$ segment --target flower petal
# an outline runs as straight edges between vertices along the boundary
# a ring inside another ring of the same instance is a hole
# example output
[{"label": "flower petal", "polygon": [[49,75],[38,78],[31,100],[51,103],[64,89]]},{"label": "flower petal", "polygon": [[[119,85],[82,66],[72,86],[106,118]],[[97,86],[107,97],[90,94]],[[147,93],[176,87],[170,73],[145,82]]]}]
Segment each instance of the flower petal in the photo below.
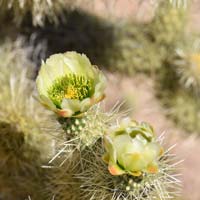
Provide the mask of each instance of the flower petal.
[{"label": "flower petal", "polygon": [[117,161],[117,158],[116,151],[113,145],[113,141],[109,138],[111,137],[105,136],[104,141],[105,147],[110,156],[110,161],[114,163],[118,162]]},{"label": "flower petal", "polygon": [[61,77],[68,73],[71,73],[70,69],[66,66],[65,65],[63,59],[64,61],[64,57],[63,54],[55,54],[51,56],[46,60],[46,65],[49,71],[51,71],[54,77],[53,79],[55,80],[56,79],[59,77]]},{"label": "flower petal", "polygon": [[43,95],[40,95],[40,100],[43,105],[47,107],[53,111],[57,111],[57,108],[56,107],[51,100],[47,97]]},{"label": "flower petal", "polygon": [[94,71],[92,66],[88,58],[83,54],[79,54],[75,52],[71,51],[72,52],[67,52],[64,54],[64,58],[63,60],[66,66],[70,69],[71,73],[82,75],[88,77],[92,79],[94,78]]},{"label": "flower petal", "polygon": [[81,101],[81,103],[80,108],[81,106],[80,110],[81,112],[85,112],[87,110],[91,107],[91,99],[89,98],[87,98]]},{"label": "flower petal", "polygon": [[104,154],[102,158],[105,163],[109,163],[110,157],[108,153],[107,153],[105,154]]},{"label": "flower petal", "polygon": [[74,114],[72,110],[68,109],[64,109],[60,110],[61,109],[57,110],[57,114],[62,117],[70,117]]},{"label": "flower petal", "polygon": [[42,66],[38,76],[36,80],[37,88],[39,92],[40,95],[43,95],[48,96],[48,95],[47,91],[50,86],[52,85],[52,81],[48,74],[45,72],[45,68]]},{"label": "flower petal", "polygon": [[[141,176],[142,172],[153,173],[157,173],[158,169],[158,161],[163,151],[160,144],[156,141],[155,137],[151,133],[153,130],[148,124],[144,123],[133,122],[128,119],[127,123],[123,123],[118,126],[108,134],[105,135],[105,147],[107,156],[109,159],[109,170],[111,174],[116,175],[120,175],[120,173],[126,173],[135,176]],[[149,140],[149,136],[153,138]],[[146,133],[143,132],[148,132]]]},{"label": "flower petal", "polygon": [[61,108],[65,110],[65,109],[68,110],[69,110],[73,113],[80,111],[80,101],[76,99],[68,99],[64,98],[61,104]]},{"label": "flower petal", "polygon": [[121,169],[118,165],[114,164],[112,164],[110,163],[108,167],[108,169],[110,173],[110,174],[115,175],[120,175],[125,174],[125,171]]},{"label": "flower petal", "polygon": [[98,78],[95,82],[95,88],[94,95],[93,95],[95,99],[96,99],[100,98],[103,94],[106,87],[106,79],[102,72],[99,72],[99,74]]}]

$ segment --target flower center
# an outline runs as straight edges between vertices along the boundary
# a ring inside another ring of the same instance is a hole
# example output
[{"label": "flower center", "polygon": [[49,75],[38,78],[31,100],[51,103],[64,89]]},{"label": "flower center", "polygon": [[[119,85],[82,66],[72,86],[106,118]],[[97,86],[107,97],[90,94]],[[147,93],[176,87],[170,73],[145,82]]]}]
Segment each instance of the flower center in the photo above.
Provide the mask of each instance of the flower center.
[{"label": "flower center", "polygon": [[93,85],[93,80],[89,79],[88,80],[85,76],[81,76],[74,74],[69,74],[55,80],[50,88],[49,87],[48,93],[49,97],[58,108],[60,108],[62,101],[64,98],[71,99],[75,99],[82,100],[92,95],[94,90]]}]

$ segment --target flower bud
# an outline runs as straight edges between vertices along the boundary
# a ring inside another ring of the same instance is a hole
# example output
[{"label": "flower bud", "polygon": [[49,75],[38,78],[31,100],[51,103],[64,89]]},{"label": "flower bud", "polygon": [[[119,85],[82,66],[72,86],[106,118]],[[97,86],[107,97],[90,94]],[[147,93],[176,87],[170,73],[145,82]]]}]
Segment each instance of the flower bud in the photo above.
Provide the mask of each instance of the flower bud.
[{"label": "flower bud", "polygon": [[119,127],[116,128],[110,133],[105,136],[105,142],[106,154],[104,155],[104,159],[109,165],[108,169],[111,174],[114,175],[129,174],[135,176],[141,176],[142,172],[151,173],[157,173],[158,169],[158,165],[157,162],[159,158],[163,151],[161,145],[156,141],[156,137],[152,127],[148,124],[144,122],[140,123],[133,121],[128,120],[128,121],[121,123]]}]

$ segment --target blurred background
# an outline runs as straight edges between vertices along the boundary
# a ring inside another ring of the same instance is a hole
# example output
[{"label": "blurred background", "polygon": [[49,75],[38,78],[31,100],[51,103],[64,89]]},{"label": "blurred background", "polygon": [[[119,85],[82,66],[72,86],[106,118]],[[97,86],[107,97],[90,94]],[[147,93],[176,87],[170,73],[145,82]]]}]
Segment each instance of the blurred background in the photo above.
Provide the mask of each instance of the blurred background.
[{"label": "blurred background", "polygon": [[184,159],[179,170],[182,175],[183,187],[183,193],[180,200],[200,200],[200,161],[199,157],[200,153],[200,30],[199,16],[200,0],[183,0],[171,1],[165,0],[161,1],[155,0],[67,0],[50,1],[46,0],[35,1],[5,0],[0,0],[0,50],[1,66],[12,57],[13,65],[20,61],[25,68],[29,65],[34,66],[34,74],[32,78],[36,76],[42,60],[46,59],[51,54],[73,50],[87,55],[93,64],[98,65],[105,73],[108,79],[107,96],[105,100],[105,105],[107,109],[111,108],[117,101],[124,102],[122,109],[129,110],[132,117],[139,121],[146,121],[152,124],[158,134],[165,133],[168,145],[177,144],[175,151],[180,159]]}]

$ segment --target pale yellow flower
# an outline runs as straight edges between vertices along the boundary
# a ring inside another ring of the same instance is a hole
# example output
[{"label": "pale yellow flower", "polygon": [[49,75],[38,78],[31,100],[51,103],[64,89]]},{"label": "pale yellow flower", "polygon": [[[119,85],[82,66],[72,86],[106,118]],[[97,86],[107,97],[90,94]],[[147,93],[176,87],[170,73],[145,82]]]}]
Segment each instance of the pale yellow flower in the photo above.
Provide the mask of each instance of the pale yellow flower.
[{"label": "pale yellow flower", "polygon": [[111,174],[114,175],[129,174],[135,176],[141,176],[142,172],[151,173],[157,173],[158,169],[157,161],[162,153],[162,148],[156,139],[154,132],[152,128],[149,124],[143,122],[138,124],[137,122],[128,120],[128,122],[120,124],[120,126],[115,129],[110,133],[105,136],[105,143],[106,153],[104,156],[104,160],[108,163],[109,167],[108,168]]},{"label": "pale yellow flower", "polygon": [[91,65],[90,61],[84,54],[80,54],[75,52],[67,52],[63,54],[55,54],[51,56],[44,62],[43,62],[38,76],[36,81],[39,94],[41,102],[49,108],[57,113],[63,117],[68,117],[77,116],[88,110],[91,106],[101,101],[104,97],[104,92],[106,80],[102,72],[95,66]]}]

